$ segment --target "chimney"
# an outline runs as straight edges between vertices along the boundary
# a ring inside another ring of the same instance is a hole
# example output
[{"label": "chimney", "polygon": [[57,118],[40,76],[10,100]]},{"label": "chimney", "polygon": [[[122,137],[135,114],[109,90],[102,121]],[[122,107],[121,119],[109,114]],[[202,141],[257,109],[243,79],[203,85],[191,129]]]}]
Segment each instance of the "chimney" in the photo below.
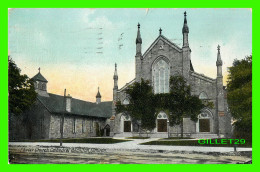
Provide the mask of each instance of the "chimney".
[{"label": "chimney", "polygon": [[71,102],[72,98],[69,93],[66,97],[66,110],[67,112],[71,112]]}]

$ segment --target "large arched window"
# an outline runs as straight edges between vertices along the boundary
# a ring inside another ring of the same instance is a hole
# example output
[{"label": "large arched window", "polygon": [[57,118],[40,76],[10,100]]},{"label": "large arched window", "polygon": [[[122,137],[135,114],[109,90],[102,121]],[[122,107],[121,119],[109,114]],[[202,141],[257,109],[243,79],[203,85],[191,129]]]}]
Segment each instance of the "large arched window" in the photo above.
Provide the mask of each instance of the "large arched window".
[{"label": "large arched window", "polygon": [[156,62],[153,66],[153,80],[154,92],[155,94],[160,93],[168,93],[169,91],[169,77],[170,71],[169,64],[164,61],[166,60],[161,59],[160,60]]}]

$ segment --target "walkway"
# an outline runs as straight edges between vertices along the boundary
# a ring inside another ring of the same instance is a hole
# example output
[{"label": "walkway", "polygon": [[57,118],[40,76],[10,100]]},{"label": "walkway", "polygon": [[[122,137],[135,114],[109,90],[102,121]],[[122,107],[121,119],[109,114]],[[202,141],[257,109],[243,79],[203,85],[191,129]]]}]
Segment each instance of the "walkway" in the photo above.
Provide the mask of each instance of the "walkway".
[{"label": "walkway", "polygon": [[[195,152],[218,152],[222,153],[227,152],[233,152],[235,148],[231,147],[215,147],[195,146],[175,146],[155,145],[140,145],[140,143],[142,143],[159,140],[159,138],[150,138],[148,139],[133,139],[132,141],[116,143],[114,144],[102,144],[82,143],[63,143],[64,148],[65,147],[86,147],[91,148],[106,149],[127,150],[151,150],[172,151],[176,151]],[[9,145],[31,146],[36,146],[40,145],[45,146],[59,146],[59,143],[36,142],[35,142],[10,142]],[[241,147],[237,148],[237,151],[241,152],[242,151],[252,151],[252,148],[239,148]],[[114,138],[117,139],[125,139],[123,138]]]}]

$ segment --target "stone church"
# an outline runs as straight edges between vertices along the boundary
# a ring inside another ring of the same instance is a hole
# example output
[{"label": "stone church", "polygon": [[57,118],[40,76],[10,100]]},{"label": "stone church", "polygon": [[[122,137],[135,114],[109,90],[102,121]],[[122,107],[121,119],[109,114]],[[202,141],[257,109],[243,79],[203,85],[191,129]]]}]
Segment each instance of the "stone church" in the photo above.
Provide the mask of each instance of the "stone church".
[{"label": "stone church", "polygon": [[[131,116],[125,113],[115,114],[115,105],[116,101],[121,101],[121,103],[125,105],[129,103],[129,99],[125,92],[128,86],[136,82],[140,82],[142,77],[145,80],[149,80],[153,88],[154,94],[169,92],[169,77],[175,75],[181,75],[186,79],[188,84],[191,86],[192,94],[199,96],[200,99],[204,101],[211,101],[214,105],[213,109],[206,108],[201,110],[201,112],[198,116],[198,121],[194,122],[188,118],[184,118],[183,121],[184,135],[194,138],[206,138],[229,137],[231,134],[231,116],[228,112],[225,87],[223,86],[222,63],[220,50],[220,46],[217,47],[216,67],[217,73],[216,78],[207,77],[206,75],[195,72],[192,62],[191,53],[191,48],[189,45],[189,29],[187,21],[186,11],[184,14],[184,22],[182,30],[183,38],[183,44],[181,48],[162,35],[162,29],[159,30],[159,35],[146,51],[142,52],[142,41],[140,28],[140,24],[138,23],[136,42],[135,69],[135,78],[120,89],[118,87],[118,79],[117,66],[115,66],[113,96],[113,131],[116,136],[138,136],[142,135],[142,132],[140,134],[140,123],[135,123],[131,121]],[[157,114],[156,124],[156,128],[148,134],[151,137],[170,137],[179,136],[181,131],[180,126],[169,126],[168,114],[162,111]],[[143,133],[146,137],[148,133]]]},{"label": "stone church", "polygon": [[[40,139],[55,139],[60,138],[62,129],[63,129],[63,138],[82,138],[100,136],[110,136],[110,125],[109,120],[112,115],[112,101],[102,102],[99,87],[96,97],[96,102],[90,102],[77,99],[70,96],[70,94],[63,96],[58,95],[47,92],[47,80],[41,73],[39,68],[39,72],[32,78],[34,82],[35,91],[37,92],[37,98],[35,104],[23,115],[19,115],[9,114],[9,140],[22,140],[27,139],[31,140]],[[61,122],[63,117],[64,114],[64,121],[63,128]]]}]

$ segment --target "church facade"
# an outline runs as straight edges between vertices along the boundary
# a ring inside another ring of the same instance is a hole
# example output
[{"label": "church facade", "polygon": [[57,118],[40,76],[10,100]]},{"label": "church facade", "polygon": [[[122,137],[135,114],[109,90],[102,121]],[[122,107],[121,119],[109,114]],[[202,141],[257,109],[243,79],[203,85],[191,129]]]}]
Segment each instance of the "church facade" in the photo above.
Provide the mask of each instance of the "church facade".
[{"label": "church facade", "polygon": [[129,104],[129,98],[125,92],[128,86],[136,82],[140,82],[142,77],[145,80],[149,80],[153,88],[154,94],[169,92],[169,80],[170,76],[179,75],[183,76],[191,87],[192,94],[197,96],[204,101],[211,101],[214,105],[213,109],[208,108],[202,109],[200,114],[198,114],[198,121],[194,122],[188,118],[183,118],[183,123],[184,135],[195,138],[208,138],[227,137],[231,136],[231,116],[228,112],[225,87],[223,86],[222,63],[220,50],[220,46],[217,47],[216,67],[217,73],[216,79],[205,76],[207,75],[196,73],[192,65],[191,50],[189,43],[189,28],[187,22],[186,11],[184,14],[184,22],[182,30],[183,38],[183,44],[181,48],[162,35],[162,29],[159,30],[159,35],[146,51],[142,54],[142,41],[140,28],[140,24],[138,23],[136,43],[135,68],[135,78],[120,89],[118,87],[118,79],[117,66],[115,66],[113,96],[113,103],[112,107],[113,117],[111,124],[113,127],[112,133],[116,136],[138,136],[143,135],[151,137],[172,137],[180,135],[181,130],[180,126],[169,126],[168,114],[166,112],[162,111],[157,114],[156,124],[156,128],[147,134],[140,131],[140,123],[135,123],[131,120],[131,116],[125,113],[116,114],[115,109],[115,103],[120,100],[122,104]]}]

